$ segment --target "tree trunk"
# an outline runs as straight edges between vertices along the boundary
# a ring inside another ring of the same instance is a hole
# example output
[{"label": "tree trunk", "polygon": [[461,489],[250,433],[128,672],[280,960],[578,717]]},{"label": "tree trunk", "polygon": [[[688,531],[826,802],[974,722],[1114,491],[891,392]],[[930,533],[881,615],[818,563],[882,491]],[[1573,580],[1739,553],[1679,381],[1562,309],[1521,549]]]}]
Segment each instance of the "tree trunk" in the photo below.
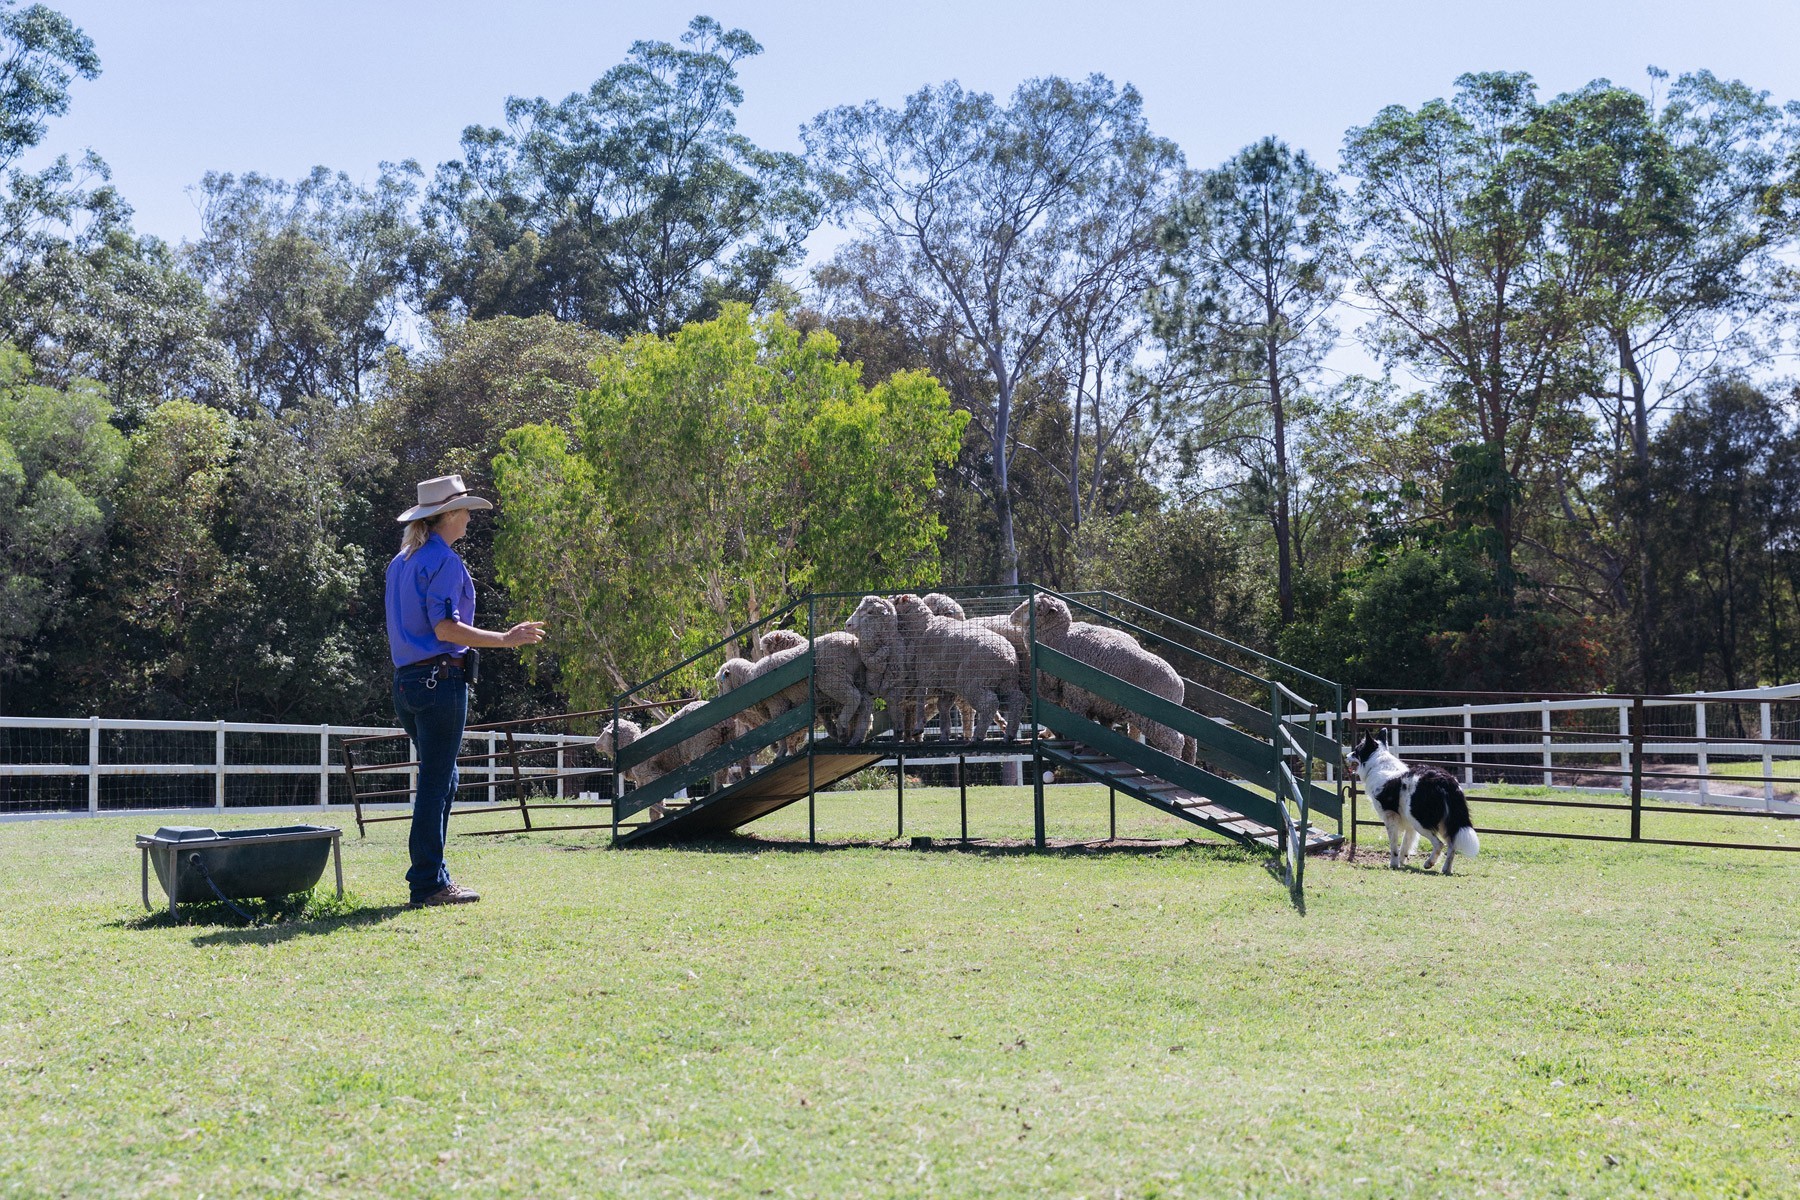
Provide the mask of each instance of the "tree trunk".
[{"label": "tree trunk", "polygon": [[1625,502],[1630,515],[1633,553],[1636,559],[1638,601],[1635,630],[1639,663],[1639,686],[1646,692],[1667,691],[1663,672],[1658,669],[1655,640],[1660,623],[1660,601],[1650,557],[1648,416],[1644,382],[1627,332],[1617,334],[1621,374],[1630,387],[1631,421],[1631,462],[1628,469]]},{"label": "tree trunk", "polygon": [[1010,415],[1013,381],[1002,365],[996,364],[997,398],[992,447],[996,512],[1000,528],[1003,583],[1014,584],[1019,583],[1019,564],[1015,534],[1007,448],[1010,430]]},{"label": "tree trunk", "polygon": [[[1277,543],[1278,563],[1278,591],[1280,622],[1284,627],[1294,622],[1294,610],[1289,499],[1288,462],[1285,432],[1286,423],[1279,365],[1278,339],[1272,335],[1266,341],[1266,365],[1274,435],[1276,501],[1274,517],[1274,530]],[[1270,330],[1276,328],[1271,315]]]}]

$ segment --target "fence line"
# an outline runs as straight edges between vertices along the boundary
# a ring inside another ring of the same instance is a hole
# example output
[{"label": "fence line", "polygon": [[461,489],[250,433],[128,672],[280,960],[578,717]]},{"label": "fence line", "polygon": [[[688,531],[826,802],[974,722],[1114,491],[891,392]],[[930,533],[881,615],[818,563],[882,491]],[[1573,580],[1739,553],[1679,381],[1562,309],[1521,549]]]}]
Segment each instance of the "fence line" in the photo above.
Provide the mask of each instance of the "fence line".
[{"label": "fence line", "polygon": [[[1568,696],[1358,710],[1352,719],[1361,726],[1385,728],[1392,749],[1410,762],[1458,772],[1466,786],[1485,783],[1532,783],[1561,792],[1636,794],[1645,799],[1800,817],[1800,778],[1777,776],[1777,756],[1800,761],[1800,683],[1772,687],[1661,696],[1634,695]],[[1455,693],[1412,693],[1420,698],[1441,699]],[[1757,771],[1720,772],[1734,763]],[[1400,697],[1401,691],[1385,690],[1366,694]],[[1603,726],[1617,713],[1616,732]],[[1777,705],[1790,710],[1779,723]]]},{"label": "fence line", "polygon": [[[377,726],[213,721],[163,721],[103,718],[0,717],[0,817],[249,808],[289,811],[350,805],[353,801],[344,777],[343,741],[350,738],[402,733],[397,728]],[[492,758],[468,773],[488,786],[475,794],[497,803],[500,788],[510,787],[511,768]],[[555,746],[559,760],[568,744],[588,745],[592,739],[567,734],[531,733],[518,738],[534,747]],[[464,739],[494,753],[506,735],[498,730],[468,730]],[[369,773],[414,776],[413,768],[383,772],[379,763],[368,765]],[[532,776],[557,773],[548,764],[521,768]],[[416,758],[407,742],[405,760]]]}]

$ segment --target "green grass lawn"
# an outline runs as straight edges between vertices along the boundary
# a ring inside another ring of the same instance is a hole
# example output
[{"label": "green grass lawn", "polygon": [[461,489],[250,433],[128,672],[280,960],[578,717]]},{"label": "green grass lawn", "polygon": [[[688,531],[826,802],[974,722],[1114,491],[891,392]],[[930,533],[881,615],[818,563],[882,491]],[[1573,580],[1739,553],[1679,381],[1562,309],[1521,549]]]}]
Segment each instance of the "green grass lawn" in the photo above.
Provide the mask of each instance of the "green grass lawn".
[{"label": "green grass lawn", "polygon": [[[252,931],[210,910],[190,925],[143,917],[131,834],[169,819],[146,817],[0,825],[0,1196],[1125,1196],[1792,1196],[1800,1193],[1800,856],[1534,840],[1492,834],[1455,877],[1390,872],[1373,860],[1311,862],[1303,915],[1257,856],[1218,844],[1028,851],[879,845],[897,831],[891,791],[822,795],[819,834],[862,843],[806,849],[804,804],[757,825],[762,839],[695,849],[610,850],[591,832],[454,841],[452,870],[486,898],[460,910],[404,910],[404,824],[345,839],[349,899]],[[975,834],[1019,838],[1030,832],[1029,792],[978,788],[970,809]],[[1053,790],[1049,831],[1063,840],[1105,837],[1104,790]],[[908,790],[906,834],[954,835],[956,792]],[[1188,828],[1121,799],[1120,834],[1165,839]],[[1616,816],[1483,807],[1477,820],[1497,830],[1521,812],[1587,829]],[[1800,823],[1732,820],[1734,838],[1800,844]],[[1702,817],[1665,817],[1662,831],[1713,827]],[[233,813],[219,825],[291,821]]]}]

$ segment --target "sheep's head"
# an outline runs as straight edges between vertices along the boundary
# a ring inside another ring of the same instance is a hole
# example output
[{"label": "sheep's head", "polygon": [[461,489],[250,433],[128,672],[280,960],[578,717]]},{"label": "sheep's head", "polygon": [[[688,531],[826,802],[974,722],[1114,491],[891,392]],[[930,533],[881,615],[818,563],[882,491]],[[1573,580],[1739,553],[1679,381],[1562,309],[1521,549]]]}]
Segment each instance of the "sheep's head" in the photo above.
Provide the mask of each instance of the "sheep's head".
[{"label": "sheep's head", "polygon": [[846,622],[845,628],[862,643],[885,644],[897,631],[897,622],[894,604],[885,598],[871,595],[863,598]]},{"label": "sheep's head", "polygon": [[895,597],[893,604],[899,630],[904,637],[915,637],[924,631],[933,612],[921,598],[913,594],[903,594]]},{"label": "sheep's head", "polygon": [[765,657],[783,650],[794,649],[807,645],[807,639],[795,631],[787,629],[773,629],[762,634],[757,643],[760,654]]},{"label": "sheep's head", "polygon": [[923,603],[933,614],[950,619],[966,620],[965,610],[953,597],[940,593],[929,593],[922,598]]},{"label": "sheep's head", "polygon": [[722,695],[742,686],[756,676],[755,664],[741,658],[732,658],[726,660],[715,674],[715,680]]},{"label": "sheep's head", "polygon": [[609,721],[595,741],[595,748],[600,754],[613,755],[619,750],[635,742],[641,735],[641,728],[633,721],[623,718],[618,718],[613,721]]},{"label": "sheep's head", "polygon": [[1066,634],[1071,624],[1071,617],[1067,605],[1057,597],[1039,594],[1017,607],[1010,616],[1014,626],[1029,636],[1031,632],[1032,612],[1035,607],[1035,636],[1039,642],[1051,643],[1060,642]]}]

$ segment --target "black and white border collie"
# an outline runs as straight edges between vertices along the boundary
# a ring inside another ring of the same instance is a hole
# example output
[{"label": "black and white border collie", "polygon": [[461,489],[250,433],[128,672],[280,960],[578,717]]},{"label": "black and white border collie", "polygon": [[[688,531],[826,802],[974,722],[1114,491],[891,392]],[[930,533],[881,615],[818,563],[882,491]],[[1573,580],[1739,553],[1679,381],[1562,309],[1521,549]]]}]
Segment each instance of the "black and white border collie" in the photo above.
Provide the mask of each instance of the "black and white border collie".
[{"label": "black and white border collie", "polygon": [[1432,870],[1440,853],[1444,854],[1442,873],[1450,876],[1454,858],[1458,853],[1474,858],[1480,849],[1463,790],[1451,774],[1435,767],[1412,768],[1368,733],[1346,759],[1352,771],[1362,779],[1386,826],[1390,844],[1390,867],[1400,870],[1414,850],[1421,834],[1429,839],[1433,848],[1422,864],[1426,871]]}]

